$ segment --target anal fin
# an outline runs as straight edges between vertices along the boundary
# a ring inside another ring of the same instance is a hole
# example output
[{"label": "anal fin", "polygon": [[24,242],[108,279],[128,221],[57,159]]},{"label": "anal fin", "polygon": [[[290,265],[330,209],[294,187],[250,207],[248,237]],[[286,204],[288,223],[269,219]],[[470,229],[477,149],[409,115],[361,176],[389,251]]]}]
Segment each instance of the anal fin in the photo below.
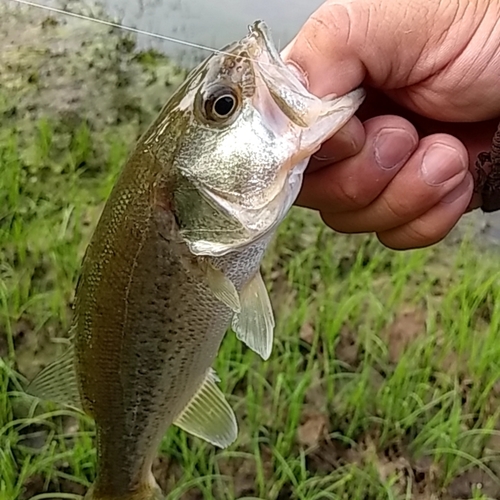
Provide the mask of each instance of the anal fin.
[{"label": "anal fin", "polygon": [[186,407],[173,423],[190,434],[205,440],[216,446],[223,448],[227,447],[236,439],[238,431],[236,419],[233,411],[227,402],[223,394],[217,386],[216,383],[218,379],[214,371],[210,368],[202,385]]},{"label": "anal fin", "polygon": [[57,359],[42,370],[29,384],[26,389],[26,393],[39,399],[53,402],[79,409],[82,407],[79,394],[75,368],[74,363],[74,347],[71,345],[62,356]]},{"label": "anal fin", "polygon": [[243,288],[240,294],[241,311],[233,316],[232,327],[239,339],[265,360],[269,358],[272,350],[273,338],[275,323],[271,304],[268,293],[259,270],[255,275]]}]

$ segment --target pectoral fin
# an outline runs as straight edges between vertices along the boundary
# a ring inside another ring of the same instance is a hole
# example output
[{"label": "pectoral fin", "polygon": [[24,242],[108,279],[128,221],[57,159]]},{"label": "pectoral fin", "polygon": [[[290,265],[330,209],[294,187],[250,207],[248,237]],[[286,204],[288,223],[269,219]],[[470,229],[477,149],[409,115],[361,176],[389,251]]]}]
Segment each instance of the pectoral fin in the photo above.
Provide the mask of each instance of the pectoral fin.
[{"label": "pectoral fin", "polygon": [[253,278],[248,282],[242,290],[240,295],[241,311],[233,316],[232,327],[236,334],[238,339],[242,341],[251,349],[260,355],[264,360],[268,359],[272,351],[273,333],[275,324],[274,317],[268,293],[260,273],[258,271]]},{"label": "pectoral fin", "polygon": [[26,393],[42,400],[50,401],[78,409],[82,407],[79,394],[75,368],[74,363],[74,349],[71,345],[62,356],[42,370],[26,388]]},{"label": "pectoral fin", "polygon": [[213,267],[210,263],[205,263],[205,272],[209,286],[215,297],[226,305],[234,312],[238,312],[240,309],[240,301],[237,290],[232,282],[225,276],[223,272]]},{"label": "pectoral fin", "polygon": [[238,433],[236,418],[233,411],[227,402],[224,396],[216,384],[218,379],[214,371],[210,369],[202,385],[188,405],[174,422],[174,424],[189,433],[207,441],[216,446],[224,448],[230,445],[236,438]]}]

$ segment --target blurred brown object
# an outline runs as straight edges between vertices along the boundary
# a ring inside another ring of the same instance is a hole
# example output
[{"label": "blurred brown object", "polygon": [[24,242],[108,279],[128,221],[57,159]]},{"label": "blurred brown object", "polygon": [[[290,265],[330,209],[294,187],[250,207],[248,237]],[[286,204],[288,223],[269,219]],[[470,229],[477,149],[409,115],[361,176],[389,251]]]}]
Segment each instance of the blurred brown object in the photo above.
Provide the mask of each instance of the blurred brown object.
[{"label": "blurred brown object", "polygon": [[476,191],[481,194],[482,200],[481,209],[485,212],[494,212],[500,209],[500,123],[493,137],[491,151],[487,152],[483,152],[478,155],[476,162],[477,179]]}]

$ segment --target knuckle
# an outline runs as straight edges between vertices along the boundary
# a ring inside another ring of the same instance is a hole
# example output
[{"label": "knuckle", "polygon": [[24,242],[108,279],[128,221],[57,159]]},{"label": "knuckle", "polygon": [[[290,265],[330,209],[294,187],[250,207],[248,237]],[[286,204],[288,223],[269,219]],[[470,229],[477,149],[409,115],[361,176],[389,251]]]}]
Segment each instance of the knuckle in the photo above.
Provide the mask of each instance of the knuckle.
[{"label": "knuckle", "polygon": [[351,177],[345,181],[338,184],[337,186],[340,193],[338,197],[340,202],[349,210],[359,210],[368,206],[372,200],[365,194],[363,194],[359,184],[359,179]]},{"label": "knuckle", "polygon": [[381,205],[380,211],[384,218],[393,222],[393,225],[399,221],[403,222],[414,209],[415,204],[409,199],[402,196],[400,197],[383,197],[383,195],[380,199]]}]

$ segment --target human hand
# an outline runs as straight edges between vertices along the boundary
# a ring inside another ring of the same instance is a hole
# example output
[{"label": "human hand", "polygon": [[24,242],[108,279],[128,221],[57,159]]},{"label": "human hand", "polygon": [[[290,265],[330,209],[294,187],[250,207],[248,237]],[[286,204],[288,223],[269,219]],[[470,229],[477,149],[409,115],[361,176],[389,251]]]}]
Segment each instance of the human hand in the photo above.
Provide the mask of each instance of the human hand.
[{"label": "human hand", "polygon": [[427,246],[440,240],[450,231],[466,210],[479,206],[481,201],[473,192],[474,160],[480,151],[488,151],[500,116],[500,0],[422,0],[418,2],[383,0],[329,0],[314,13],[282,55],[286,61],[296,66],[304,75],[310,91],[321,97],[332,93],[343,94],[362,84],[368,91],[367,98],[359,113],[314,156],[308,168],[297,204],[319,210],[324,221],[339,233],[376,232],[381,242],[392,248],[403,249]]}]

